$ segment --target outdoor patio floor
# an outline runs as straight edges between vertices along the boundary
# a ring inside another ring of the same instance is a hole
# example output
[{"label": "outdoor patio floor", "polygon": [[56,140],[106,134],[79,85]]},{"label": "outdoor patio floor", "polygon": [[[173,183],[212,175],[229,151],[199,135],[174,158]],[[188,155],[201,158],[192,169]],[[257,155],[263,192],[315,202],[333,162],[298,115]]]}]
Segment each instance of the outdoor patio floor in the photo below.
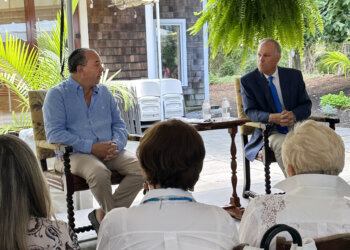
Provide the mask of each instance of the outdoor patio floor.
[{"label": "outdoor patio floor", "polygon": [[[223,129],[219,130],[205,131],[200,133],[205,143],[206,151],[206,155],[203,169],[193,194],[197,201],[220,206],[227,204],[232,193],[231,180],[231,172],[230,165],[231,157],[229,152],[231,140],[227,130]],[[336,128],[336,132],[341,135],[345,143],[346,153],[345,167],[340,176],[350,183],[350,128]],[[261,162],[255,162],[251,164],[252,182],[252,190],[262,194],[264,191],[264,172]],[[241,197],[243,181],[243,169],[242,152],[240,136],[238,134],[235,141],[237,148],[237,171],[238,183],[237,188],[239,197]],[[80,234],[78,236],[82,249],[96,249],[96,234],[90,231],[86,233]],[[63,192],[59,192],[55,190],[51,190],[52,197],[56,211],[65,211],[65,199]],[[284,178],[282,173],[277,164],[275,163],[271,165],[271,173],[272,185]],[[76,223],[83,225],[89,223],[86,216],[92,209],[87,209],[77,212]],[[128,142],[127,149],[131,151],[135,152],[139,142]],[[60,213],[56,216],[60,219],[66,220],[66,213]],[[133,204],[138,204],[142,197],[141,191]],[[245,207],[249,200],[241,198],[241,204]],[[240,222],[236,220],[238,227]]]}]

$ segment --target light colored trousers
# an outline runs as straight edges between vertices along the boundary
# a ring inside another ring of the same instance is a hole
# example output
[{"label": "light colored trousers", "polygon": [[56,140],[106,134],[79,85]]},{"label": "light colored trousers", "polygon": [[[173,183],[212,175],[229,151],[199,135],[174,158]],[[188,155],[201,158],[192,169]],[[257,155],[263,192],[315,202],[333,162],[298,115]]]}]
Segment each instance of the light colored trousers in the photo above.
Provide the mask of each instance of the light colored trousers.
[{"label": "light colored trousers", "polygon": [[283,173],[285,177],[287,177],[285,168],[283,164],[282,157],[281,153],[282,145],[286,136],[287,135],[283,134],[273,131],[271,135],[269,137],[269,146],[272,150],[273,151],[277,162]]},{"label": "light colored trousers", "polygon": [[[71,173],[80,176],[86,180],[92,193],[104,211],[107,212],[117,207],[129,207],[143,186],[144,179],[143,177],[141,168],[135,155],[125,150],[124,150],[115,158],[108,161],[102,161],[93,155],[85,154],[72,154],[70,157]],[[112,195],[111,178],[111,170],[117,170],[121,175],[125,176],[114,193]],[[63,159],[57,158],[55,164],[55,169],[60,172],[64,172]]]}]

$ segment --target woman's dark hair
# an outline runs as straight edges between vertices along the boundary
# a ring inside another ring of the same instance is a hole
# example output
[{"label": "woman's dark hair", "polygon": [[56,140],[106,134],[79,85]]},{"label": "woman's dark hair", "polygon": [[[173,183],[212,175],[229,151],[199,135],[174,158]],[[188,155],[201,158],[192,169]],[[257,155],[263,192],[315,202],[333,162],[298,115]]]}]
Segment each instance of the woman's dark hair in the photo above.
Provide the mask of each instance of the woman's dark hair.
[{"label": "woman's dark hair", "polygon": [[163,188],[180,188],[184,190],[192,189],[198,180],[202,168],[205,155],[205,150],[203,141],[201,137],[198,133],[195,128],[179,120],[169,120],[162,122],[156,123],[153,127],[149,128],[142,139],[138,148],[137,153],[140,163],[146,175],[147,181],[154,186],[159,186]]}]

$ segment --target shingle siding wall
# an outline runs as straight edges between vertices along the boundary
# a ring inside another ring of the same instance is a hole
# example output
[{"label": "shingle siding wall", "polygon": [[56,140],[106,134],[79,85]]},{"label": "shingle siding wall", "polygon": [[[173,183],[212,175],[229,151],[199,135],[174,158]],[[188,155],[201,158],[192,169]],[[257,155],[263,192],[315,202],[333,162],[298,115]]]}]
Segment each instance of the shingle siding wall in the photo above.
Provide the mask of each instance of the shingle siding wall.
[{"label": "shingle siding wall", "polygon": [[[147,63],[145,19],[145,13],[144,6],[135,7],[137,14],[136,20],[134,17],[134,11],[132,8],[121,11],[121,10],[114,8],[108,8],[110,1],[108,0],[100,0],[98,1],[94,1],[94,8],[88,8],[88,18],[89,40],[90,47],[98,51],[104,64],[112,73],[122,69],[116,78],[125,79],[147,78]],[[113,15],[115,11],[117,15]]]},{"label": "shingle siding wall", "polygon": [[[90,47],[96,49],[100,54],[102,60],[107,68],[112,72],[122,69],[121,73],[116,77],[122,79],[128,79],[147,78],[147,61],[146,38],[145,15],[145,10],[144,6],[136,7],[137,19],[134,18],[134,11],[132,8],[121,11],[115,8],[108,8],[109,0],[94,1],[94,8],[88,8],[88,22]],[[203,45],[202,32],[195,36],[190,35],[187,31],[187,61],[188,87],[183,87],[185,102],[187,107],[200,106],[204,98],[204,80]],[[192,26],[198,18],[193,13],[202,10],[202,2],[199,0],[162,0],[160,3],[160,15],[162,19],[186,19],[186,29]],[[118,15],[113,15],[115,11]],[[154,12],[154,18],[157,16]]]}]

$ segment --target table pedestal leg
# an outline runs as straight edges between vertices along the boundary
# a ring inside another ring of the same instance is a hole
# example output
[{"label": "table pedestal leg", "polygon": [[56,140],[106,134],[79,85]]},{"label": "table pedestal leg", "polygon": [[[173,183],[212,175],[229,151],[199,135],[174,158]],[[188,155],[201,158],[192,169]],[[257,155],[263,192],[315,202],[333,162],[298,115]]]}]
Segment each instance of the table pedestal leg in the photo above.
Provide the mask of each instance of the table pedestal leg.
[{"label": "table pedestal leg", "polygon": [[245,208],[241,207],[240,200],[237,194],[237,189],[236,191],[237,185],[237,174],[236,169],[237,171],[236,153],[235,136],[237,132],[237,126],[233,127],[228,129],[228,131],[231,137],[231,146],[230,150],[231,154],[231,167],[232,173],[231,180],[233,191],[232,195],[230,198],[230,205],[223,208],[229,213],[229,214],[237,219],[241,219],[242,216]]}]

